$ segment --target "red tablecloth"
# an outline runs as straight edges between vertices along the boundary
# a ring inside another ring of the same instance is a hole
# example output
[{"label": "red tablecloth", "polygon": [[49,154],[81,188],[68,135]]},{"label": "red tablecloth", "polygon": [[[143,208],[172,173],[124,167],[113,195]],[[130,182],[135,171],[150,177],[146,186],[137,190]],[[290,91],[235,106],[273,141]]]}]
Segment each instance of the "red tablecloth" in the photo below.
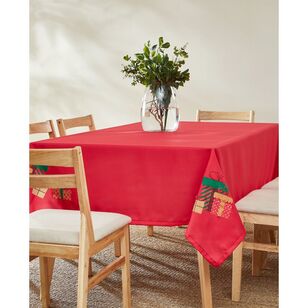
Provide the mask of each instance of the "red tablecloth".
[{"label": "red tablecloth", "polygon": [[[131,216],[134,224],[171,226],[189,224],[186,234],[187,238],[213,266],[221,264],[243,238],[245,231],[239,220],[238,214],[228,197],[232,197],[235,202],[253,190],[260,187],[277,176],[278,156],[278,124],[248,123],[217,123],[181,122],[178,131],[173,133],[143,133],[140,123],[138,123],[30,143],[32,148],[66,148],[78,145],[82,147],[86,175],[90,202],[92,211],[104,211],[117,212]],[[31,211],[41,208],[77,208],[75,197],[59,198],[59,194],[50,192],[45,198],[32,198],[30,207]],[[199,185],[207,179],[216,181],[212,189],[216,197],[212,206],[206,210],[192,211],[196,199],[202,200],[202,192],[212,187]],[[226,189],[214,189],[220,182],[224,183]],[[219,210],[220,202],[223,202],[224,210]]]}]

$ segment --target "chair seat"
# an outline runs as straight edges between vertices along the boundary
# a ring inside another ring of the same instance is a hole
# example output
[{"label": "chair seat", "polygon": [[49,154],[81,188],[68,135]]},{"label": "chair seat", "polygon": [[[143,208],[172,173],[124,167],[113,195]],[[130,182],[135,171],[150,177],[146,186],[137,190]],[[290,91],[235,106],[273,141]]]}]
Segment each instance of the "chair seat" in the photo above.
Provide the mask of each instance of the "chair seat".
[{"label": "chair seat", "polygon": [[[30,242],[40,242],[73,245],[79,245],[80,217],[80,211],[55,209],[43,209],[30,213]],[[128,216],[116,213],[102,212],[95,212],[91,211],[92,221],[95,241],[99,240],[131,222],[131,218]]]},{"label": "chair seat", "polygon": [[249,194],[237,202],[236,206],[239,212],[247,212],[260,214],[277,215],[279,214],[278,203],[278,190],[270,189],[259,189],[249,193]]},{"label": "chair seat", "polygon": [[279,177],[278,177],[273,180],[264,185],[261,189],[277,189],[278,191],[279,187]]}]

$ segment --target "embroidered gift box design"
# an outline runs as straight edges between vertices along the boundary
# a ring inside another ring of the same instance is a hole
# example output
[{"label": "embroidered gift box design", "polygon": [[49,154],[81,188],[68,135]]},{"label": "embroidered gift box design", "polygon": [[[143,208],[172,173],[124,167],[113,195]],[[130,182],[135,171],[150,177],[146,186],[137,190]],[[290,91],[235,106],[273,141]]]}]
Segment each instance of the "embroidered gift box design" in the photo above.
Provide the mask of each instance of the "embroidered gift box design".
[{"label": "embroidered gift box design", "polygon": [[[30,173],[37,174],[37,175],[41,175],[43,174],[48,170],[48,166],[40,165],[37,165],[30,167]],[[48,188],[33,188],[32,190],[32,194],[36,195],[37,197],[44,198],[46,193],[48,190]]]},{"label": "embroidered gift box design", "polygon": [[199,200],[195,200],[193,211],[196,213],[201,214],[204,208],[204,201]]},{"label": "embroidered gift box design", "polygon": [[225,193],[229,192],[226,186],[223,182],[206,177],[203,177],[201,190],[195,202],[193,210],[196,213],[201,214],[203,210],[211,211],[211,210],[213,204],[214,196],[215,192]]},{"label": "embroidered gift box design", "polygon": [[32,194],[36,195],[37,197],[44,198],[46,193],[48,189],[46,188],[33,188],[32,190]]},{"label": "embroidered gift box design", "polygon": [[71,189],[65,189],[59,188],[61,189],[53,189],[53,195],[52,193],[53,198],[63,200],[72,200],[72,193]]},{"label": "embroidered gift box design", "polygon": [[211,212],[211,214],[215,215],[219,217],[228,218],[230,217],[232,208],[233,200],[232,198],[226,195],[216,192],[215,191],[213,198],[213,202]]}]

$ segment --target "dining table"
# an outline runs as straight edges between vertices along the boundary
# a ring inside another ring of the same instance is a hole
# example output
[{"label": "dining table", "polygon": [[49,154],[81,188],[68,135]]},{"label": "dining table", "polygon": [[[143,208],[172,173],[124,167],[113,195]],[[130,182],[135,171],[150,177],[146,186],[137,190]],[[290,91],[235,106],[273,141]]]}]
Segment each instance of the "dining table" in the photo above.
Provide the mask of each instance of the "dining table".
[{"label": "dining table", "polygon": [[[256,123],[202,122],[181,121],[178,130],[174,132],[143,132],[141,122],[43,140],[31,143],[29,147],[45,149],[81,146],[82,150],[91,211],[117,212],[132,217],[132,225],[159,226],[178,226],[187,225],[185,237],[198,250],[199,271],[208,271],[208,263],[216,267],[222,264],[245,237],[245,230],[236,208],[236,202],[253,190],[258,189],[278,175],[278,123]],[[55,189],[45,190],[35,189],[30,195],[30,211],[46,208],[78,209],[77,195],[75,189]],[[69,168],[40,166],[33,166],[35,171],[39,173],[70,172]],[[201,281],[201,287],[208,289],[210,280]]]}]

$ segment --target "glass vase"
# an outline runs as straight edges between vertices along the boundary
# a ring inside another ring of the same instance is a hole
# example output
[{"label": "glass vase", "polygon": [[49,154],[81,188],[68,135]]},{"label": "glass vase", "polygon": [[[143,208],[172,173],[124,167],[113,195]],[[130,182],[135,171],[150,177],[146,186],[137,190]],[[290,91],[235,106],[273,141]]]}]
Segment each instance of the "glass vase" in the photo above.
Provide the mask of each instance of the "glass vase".
[{"label": "glass vase", "polygon": [[173,132],[177,130],[179,125],[179,109],[176,102],[176,92],[174,88],[167,85],[162,85],[155,88],[148,87],[146,90],[142,100],[141,117],[142,127],[144,131],[151,132]]}]

